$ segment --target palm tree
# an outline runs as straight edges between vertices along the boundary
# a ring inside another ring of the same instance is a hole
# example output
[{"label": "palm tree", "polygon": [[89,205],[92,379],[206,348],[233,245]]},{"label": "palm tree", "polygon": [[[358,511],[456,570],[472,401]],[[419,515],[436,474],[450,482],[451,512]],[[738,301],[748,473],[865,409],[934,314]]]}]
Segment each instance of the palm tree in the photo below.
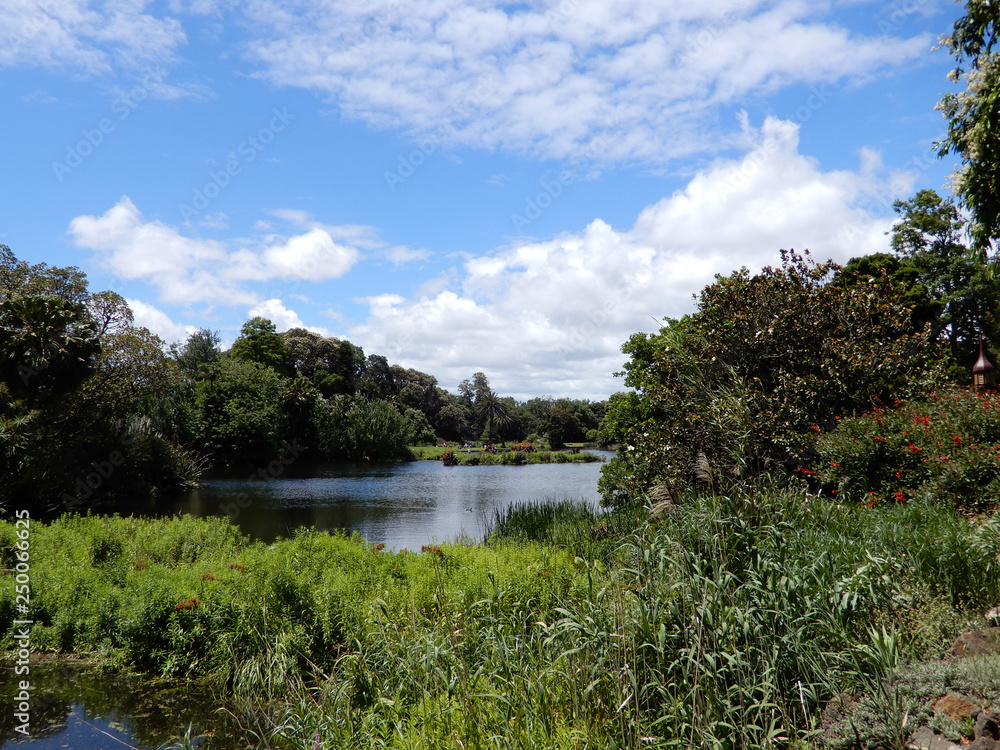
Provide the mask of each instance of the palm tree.
[{"label": "palm tree", "polygon": [[475,408],[477,415],[486,420],[487,436],[487,441],[492,444],[492,430],[494,425],[504,426],[510,422],[511,418],[501,398],[495,391],[488,391],[477,398]]}]

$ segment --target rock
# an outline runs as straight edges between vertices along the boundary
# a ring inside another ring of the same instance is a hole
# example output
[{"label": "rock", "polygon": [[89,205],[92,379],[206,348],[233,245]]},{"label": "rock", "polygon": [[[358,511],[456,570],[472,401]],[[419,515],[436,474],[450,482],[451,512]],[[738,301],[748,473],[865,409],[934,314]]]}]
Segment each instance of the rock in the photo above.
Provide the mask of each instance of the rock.
[{"label": "rock", "polygon": [[955,693],[950,693],[938,699],[933,705],[934,709],[943,713],[949,718],[956,721],[960,721],[974,716],[982,710],[980,706]]},{"label": "rock", "polygon": [[971,744],[964,746],[966,750],[996,750],[1000,749],[1000,743],[993,739],[985,737],[980,737],[972,742]]},{"label": "rock", "polygon": [[953,742],[929,728],[925,726],[920,728],[911,736],[907,746],[908,750],[965,750],[965,746]]},{"label": "rock", "polygon": [[976,739],[983,738],[993,740],[1000,740],[1000,724],[989,712],[983,709],[976,718],[975,735]]},{"label": "rock", "polygon": [[994,627],[1000,627],[1000,607],[994,607],[986,612],[984,616],[989,626]]},{"label": "rock", "polygon": [[957,638],[953,645],[952,650],[953,655],[957,657],[965,657],[987,655],[992,654],[996,652],[996,648],[992,642],[984,635],[980,633],[971,631],[962,634]]}]

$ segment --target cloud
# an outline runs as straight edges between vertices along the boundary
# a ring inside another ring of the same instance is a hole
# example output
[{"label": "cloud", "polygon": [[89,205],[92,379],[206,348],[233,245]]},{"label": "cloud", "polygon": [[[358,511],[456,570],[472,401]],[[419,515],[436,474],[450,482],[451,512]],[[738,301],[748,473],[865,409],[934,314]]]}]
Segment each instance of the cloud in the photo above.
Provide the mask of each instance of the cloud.
[{"label": "cloud", "polygon": [[[126,196],[101,216],[80,215],[71,221],[69,231],[77,246],[97,252],[101,265],[125,281],[143,280],[157,288],[160,300],[172,304],[190,305],[200,303],[247,306],[259,303],[261,297],[246,286],[245,282],[278,280],[319,281],[343,277],[361,257],[356,248],[335,242],[327,229],[317,228],[293,236],[269,235],[251,240],[249,247],[185,236],[175,227],[159,221],[147,221],[131,200]],[[357,233],[357,227],[347,227],[345,234]]]},{"label": "cloud", "polygon": [[458,280],[433,293],[410,299],[393,294],[368,297],[369,319],[349,332],[364,348],[436,375],[449,388],[478,370],[497,374],[492,384],[503,393],[525,395],[547,392],[597,398],[623,388],[612,376],[625,362],[619,348],[634,331],[655,331],[664,316],[677,317],[693,310],[692,295],[715,278],[744,266],[753,270],[780,263],[779,248],[811,249],[817,258],[844,261],[853,256],[889,249],[885,232],[892,224],[888,207],[912,188],[913,175],[887,174],[868,153],[857,171],[822,171],[816,161],[798,153],[798,126],[769,118],[760,129],[745,131],[755,146],[740,160],[718,160],[679,191],[642,210],[631,230],[619,231],[597,218],[582,231],[562,234],[547,241],[516,244],[466,261]]},{"label": "cloud", "polygon": [[5,0],[0,18],[0,68],[23,66],[72,69],[75,73],[106,74],[115,68],[142,69],[174,62],[178,47],[187,41],[179,21],[172,18],[158,18],[146,11],[149,0]]},{"label": "cloud", "polygon": [[477,148],[503,148],[538,156],[583,160],[661,161],[733,145],[734,132],[716,119],[719,112],[782,87],[863,80],[924,53],[934,41],[928,37],[865,36],[851,32],[822,17],[830,7],[791,0],[718,0],[702,3],[651,3],[641,0],[606,3],[583,0],[550,0],[516,5],[456,0],[426,0],[401,5],[395,0],[358,3],[322,0],[305,5],[282,0],[259,0],[246,8],[256,37],[248,44],[250,58],[260,64],[260,76],[280,85],[301,87],[330,95],[346,115],[379,127],[406,130],[416,139]]},{"label": "cloud", "polygon": [[147,328],[168,343],[185,342],[189,336],[197,330],[195,326],[180,324],[175,322],[165,313],[154,306],[138,299],[126,299],[128,304],[134,315],[134,325]]},{"label": "cloud", "polygon": [[263,317],[273,322],[278,332],[283,332],[293,328],[304,328],[324,336],[330,336],[329,331],[324,328],[305,324],[294,310],[287,309],[281,299],[273,298],[265,301],[249,310],[249,317]]}]

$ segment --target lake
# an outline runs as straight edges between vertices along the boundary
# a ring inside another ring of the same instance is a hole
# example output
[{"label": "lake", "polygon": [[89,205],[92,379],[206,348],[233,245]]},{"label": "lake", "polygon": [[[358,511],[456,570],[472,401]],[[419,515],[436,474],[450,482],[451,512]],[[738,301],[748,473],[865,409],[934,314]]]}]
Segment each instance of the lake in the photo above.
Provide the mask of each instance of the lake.
[{"label": "lake", "polygon": [[[250,537],[269,542],[302,526],[331,531],[344,530],[361,533],[372,543],[384,542],[388,548],[417,550],[423,545],[466,537],[481,539],[485,521],[497,510],[523,500],[572,499],[598,506],[597,483],[603,463],[536,464],[517,466],[444,466],[440,461],[418,461],[409,463],[289,467],[286,475],[276,479],[211,476],[199,490],[179,496],[94,508],[95,512],[156,516],[186,513],[201,517],[228,516]],[[190,720],[198,731],[215,731],[214,747],[246,747],[247,737],[231,722],[232,714],[215,710],[226,702],[205,689],[163,681],[146,680],[125,686],[122,681],[53,664],[32,667],[32,681],[39,680],[45,706],[38,735],[16,745],[41,750],[71,747],[75,750],[100,750],[111,747],[154,748],[184,731]],[[18,738],[10,722],[0,719],[0,747]],[[0,694],[13,696],[12,668],[0,671]],[[608,460],[614,453],[594,451]]]},{"label": "lake", "polygon": [[[495,510],[523,500],[572,499],[599,505],[597,483],[603,463],[534,464],[518,466],[444,466],[440,461],[417,461],[405,463],[365,465],[328,465],[307,467],[277,479],[248,479],[243,476],[209,478],[201,489],[176,498],[165,498],[133,511],[143,515],[163,515],[180,512],[201,516],[228,516],[250,537],[269,542],[302,526],[326,530],[358,531],[371,543],[384,543],[390,549],[418,549],[423,545],[453,540],[461,536],[481,538],[485,521]],[[607,460],[613,452],[593,451]]]}]

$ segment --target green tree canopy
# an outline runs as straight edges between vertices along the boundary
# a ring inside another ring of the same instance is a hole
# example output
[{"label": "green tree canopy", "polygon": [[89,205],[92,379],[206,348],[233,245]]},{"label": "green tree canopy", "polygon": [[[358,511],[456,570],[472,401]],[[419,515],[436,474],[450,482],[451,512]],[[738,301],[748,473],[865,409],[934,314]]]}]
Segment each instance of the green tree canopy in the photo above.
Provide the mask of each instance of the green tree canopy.
[{"label": "green tree canopy", "polygon": [[938,146],[941,157],[953,152],[961,157],[961,164],[954,175],[953,191],[972,214],[971,231],[974,248],[984,253],[989,249],[992,241],[1000,237],[1000,54],[993,51],[997,41],[999,12],[996,0],[966,0],[966,13],[955,21],[952,32],[942,39],[957,62],[951,78],[965,82],[965,91],[946,94],[937,105],[949,122],[947,136]]},{"label": "green tree canopy", "polygon": [[836,417],[866,410],[873,404],[911,395],[941,380],[938,348],[925,332],[914,332],[909,309],[898,301],[902,289],[884,276],[859,286],[841,286],[828,283],[841,268],[832,262],[817,264],[796,253],[783,253],[783,266],[752,275],[745,269],[718,279],[699,294],[697,313],[680,320],[669,320],[657,335],[635,334],[622,349],[631,358],[625,366],[626,383],[634,392],[613,397],[603,428],[606,441],[620,443],[619,455],[604,471],[601,486],[608,503],[635,500],[657,482],[675,490],[697,480],[699,465],[709,462],[713,476],[756,473],[781,462],[798,460],[810,434],[832,426]]},{"label": "green tree canopy", "polygon": [[257,316],[247,321],[241,328],[241,335],[237,338],[229,352],[230,357],[244,361],[260,364],[273,370],[280,375],[288,377],[294,374],[294,366],[292,354],[284,338],[276,332],[276,327],[273,322],[263,317]]}]

